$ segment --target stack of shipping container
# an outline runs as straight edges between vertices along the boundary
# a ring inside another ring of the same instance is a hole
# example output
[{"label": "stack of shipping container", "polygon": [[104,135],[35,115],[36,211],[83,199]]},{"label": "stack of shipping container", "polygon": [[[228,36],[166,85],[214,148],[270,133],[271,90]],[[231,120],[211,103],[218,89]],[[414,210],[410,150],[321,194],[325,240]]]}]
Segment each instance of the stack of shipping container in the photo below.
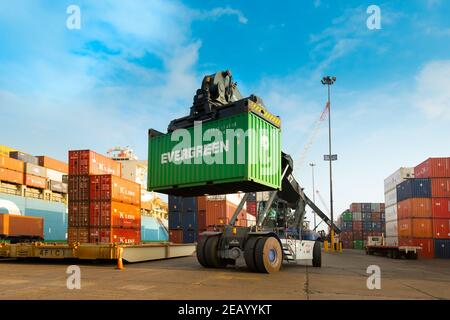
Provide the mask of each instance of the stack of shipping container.
[{"label": "stack of shipping container", "polygon": [[[189,243],[196,242],[200,233],[204,231],[208,230],[228,224],[238,205],[244,194],[230,194],[228,195],[221,195],[197,197],[185,197],[169,196],[169,241],[176,243]],[[235,225],[245,227],[255,221],[252,215],[247,217],[246,204],[239,214]]]},{"label": "stack of shipping container", "polygon": [[385,241],[386,245],[393,246],[398,246],[399,242],[398,235],[398,223],[397,200],[397,185],[398,185],[407,179],[410,179],[414,177],[414,168],[402,167],[396,171],[384,180],[384,186],[385,204],[386,206],[385,211],[386,223],[385,230],[386,228]]},{"label": "stack of shipping container", "polygon": [[408,179],[400,183],[396,186],[398,231],[398,245],[420,246],[422,248],[419,252],[419,258],[450,258],[450,158],[429,158],[414,168],[414,178]]},{"label": "stack of shipping container", "polygon": [[141,242],[140,185],[134,182],[121,178],[121,166],[118,162],[90,150],[75,150],[69,152],[69,175],[68,179],[69,203],[69,216],[68,243],[117,243],[134,244]]},{"label": "stack of shipping container", "polygon": [[370,236],[380,236],[385,232],[384,228],[385,224],[385,203],[351,203],[349,210],[344,211],[338,218],[338,225],[341,230],[339,237],[343,244],[343,248],[352,249],[363,249],[367,243],[367,238]]}]

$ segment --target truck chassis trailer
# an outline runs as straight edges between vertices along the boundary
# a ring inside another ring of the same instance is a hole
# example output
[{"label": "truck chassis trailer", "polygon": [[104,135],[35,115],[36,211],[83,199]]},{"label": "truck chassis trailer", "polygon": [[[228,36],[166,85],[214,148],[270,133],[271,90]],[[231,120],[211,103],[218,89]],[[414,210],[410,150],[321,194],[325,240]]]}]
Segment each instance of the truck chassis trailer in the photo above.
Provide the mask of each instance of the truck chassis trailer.
[{"label": "truck chassis trailer", "polygon": [[421,247],[411,246],[391,246],[375,245],[366,246],[366,255],[376,255],[385,256],[389,258],[398,259],[404,258],[409,259],[417,259],[417,254],[418,250],[421,250]]},{"label": "truck chassis trailer", "polygon": [[75,244],[71,245],[58,243],[46,243],[36,242],[34,243],[20,243],[16,244],[0,243],[0,258],[5,258],[28,259],[32,258],[51,259],[69,259],[92,260],[110,260],[114,261],[123,260],[130,263],[172,258],[190,256],[194,254],[195,250],[195,244],[154,243],[134,245],[98,244]]}]

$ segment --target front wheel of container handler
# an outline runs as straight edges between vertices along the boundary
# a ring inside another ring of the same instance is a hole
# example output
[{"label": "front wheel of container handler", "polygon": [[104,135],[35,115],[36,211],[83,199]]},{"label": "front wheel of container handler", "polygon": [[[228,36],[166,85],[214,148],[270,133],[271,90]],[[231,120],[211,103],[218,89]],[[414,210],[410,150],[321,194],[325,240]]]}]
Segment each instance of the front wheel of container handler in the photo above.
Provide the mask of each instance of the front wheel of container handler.
[{"label": "front wheel of container handler", "polygon": [[218,236],[211,236],[213,237],[209,237],[205,244],[204,249],[206,263],[209,267],[218,268],[222,268],[226,266],[226,261],[218,257],[217,251],[220,237]]},{"label": "front wheel of container handler", "polygon": [[244,258],[247,266],[249,270],[253,272],[257,272],[258,271],[256,266],[255,255],[255,249],[257,242],[263,237],[250,236],[246,242],[244,250]]},{"label": "front wheel of container handler", "polygon": [[313,249],[313,256],[312,263],[313,267],[321,267],[321,261],[322,263],[321,256],[321,246],[319,241],[315,241]]},{"label": "front wheel of container handler", "polygon": [[255,259],[257,270],[262,273],[271,273],[278,272],[281,267],[283,259],[283,255],[280,243],[275,237],[263,237],[256,243],[255,254]]},{"label": "front wheel of container handler", "polygon": [[205,253],[205,245],[208,239],[208,237],[206,236],[201,236],[201,237],[197,244],[196,249],[197,260],[203,267],[208,268],[209,266],[206,260]]}]

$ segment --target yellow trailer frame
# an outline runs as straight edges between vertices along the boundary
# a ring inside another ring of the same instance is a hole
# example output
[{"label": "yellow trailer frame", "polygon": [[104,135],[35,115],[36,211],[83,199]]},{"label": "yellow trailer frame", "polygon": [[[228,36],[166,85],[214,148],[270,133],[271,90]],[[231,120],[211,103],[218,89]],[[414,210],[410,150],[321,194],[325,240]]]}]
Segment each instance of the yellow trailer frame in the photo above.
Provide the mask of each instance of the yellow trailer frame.
[{"label": "yellow trailer frame", "polygon": [[0,258],[19,258],[65,259],[102,260],[116,260],[121,262],[122,259],[128,262],[139,262],[180,257],[189,256],[195,252],[196,244],[175,244],[166,242],[135,245],[101,244],[81,244],[77,243],[73,244],[49,243],[33,242],[35,243],[20,243],[16,244],[0,243]]}]

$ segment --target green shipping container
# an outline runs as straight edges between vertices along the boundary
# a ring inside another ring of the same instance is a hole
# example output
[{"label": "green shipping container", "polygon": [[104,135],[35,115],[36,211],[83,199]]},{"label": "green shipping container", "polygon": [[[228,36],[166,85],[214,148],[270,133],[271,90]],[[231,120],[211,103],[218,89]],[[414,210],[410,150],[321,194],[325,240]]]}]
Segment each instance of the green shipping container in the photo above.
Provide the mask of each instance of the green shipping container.
[{"label": "green shipping container", "polygon": [[165,134],[153,136],[149,133],[148,180],[148,190],[180,196],[192,196],[234,193],[239,191],[248,192],[281,189],[281,132],[280,128],[265,120],[250,108],[247,112],[243,112],[221,119],[204,122],[199,125]]},{"label": "green shipping container", "polygon": [[364,241],[362,240],[354,240],[353,243],[353,248],[356,249],[364,249]]},{"label": "green shipping container", "polygon": [[353,220],[353,216],[351,212],[347,211],[342,214],[343,220],[344,221],[351,221]]}]

